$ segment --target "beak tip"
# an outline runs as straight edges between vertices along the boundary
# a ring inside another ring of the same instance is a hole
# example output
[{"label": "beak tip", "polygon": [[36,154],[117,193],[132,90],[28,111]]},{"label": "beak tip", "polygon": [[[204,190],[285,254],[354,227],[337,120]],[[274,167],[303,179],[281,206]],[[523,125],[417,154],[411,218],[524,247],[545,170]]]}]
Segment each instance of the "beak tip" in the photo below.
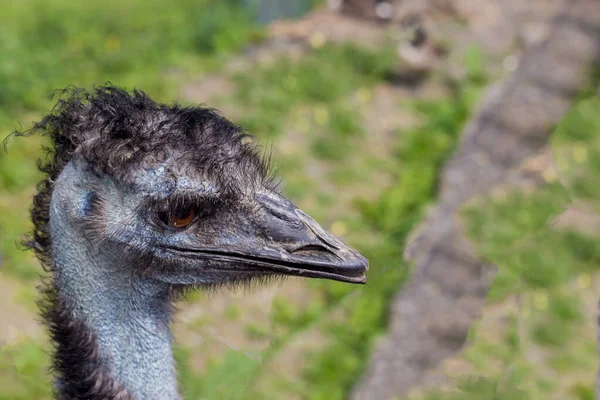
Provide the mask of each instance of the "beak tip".
[{"label": "beak tip", "polygon": [[361,261],[363,264],[365,272],[369,270],[369,263],[367,259],[365,258],[367,257],[361,256]]},{"label": "beak tip", "polygon": [[369,263],[368,259],[364,256],[358,252],[357,256],[359,257],[357,257],[359,261],[362,265],[362,278],[360,282],[358,283],[362,284],[366,284],[367,282],[366,272],[369,271]]},{"label": "beak tip", "polygon": [[367,259],[363,257],[363,263],[364,269],[363,274],[363,278],[361,282],[362,284],[366,284],[367,282],[366,272],[369,270],[369,263]]},{"label": "beak tip", "polygon": [[362,268],[365,272],[369,270],[369,262],[367,258],[365,256],[358,252],[354,251],[354,252],[356,259],[361,266]]},{"label": "beak tip", "polygon": [[361,284],[366,284],[367,280],[366,273],[369,269],[369,263],[367,259],[363,255],[359,253],[355,253],[355,258],[353,263],[353,267],[351,269],[354,273],[356,277],[353,280],[354,283]]}]

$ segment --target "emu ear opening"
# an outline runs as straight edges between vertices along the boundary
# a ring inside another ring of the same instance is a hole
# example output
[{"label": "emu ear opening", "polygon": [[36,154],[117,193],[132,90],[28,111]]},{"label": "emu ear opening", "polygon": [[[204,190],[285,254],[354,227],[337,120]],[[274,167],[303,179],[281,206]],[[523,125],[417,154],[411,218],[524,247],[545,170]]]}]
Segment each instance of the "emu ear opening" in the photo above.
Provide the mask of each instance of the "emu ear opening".
[{"label": "emu ear opening", "polygon": [[93,215],[99,204],[100,199],[98,195],[95,191],[89,190],[85,190],[82,194],[80,203],[78,209],[80,216],[85,218]]}]

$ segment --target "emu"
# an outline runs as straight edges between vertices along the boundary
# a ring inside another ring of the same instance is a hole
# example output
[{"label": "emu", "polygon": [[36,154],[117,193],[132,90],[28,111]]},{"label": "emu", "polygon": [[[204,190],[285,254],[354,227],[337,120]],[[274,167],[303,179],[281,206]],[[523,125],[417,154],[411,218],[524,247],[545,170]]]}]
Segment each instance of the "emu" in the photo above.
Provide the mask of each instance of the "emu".
[{"label": "emu", "polygon": [[350,283],[366,283],[367,259],[328,232],[278,192],[267,160],[245,132],[212,109],[158,104],[141,91],[130,92],[109,84],[89,91],[77,88],[65,89],[52,111],[28,130],[13,132],[18,136],[41,134],[50,137],[49,156],[38,164],[45,177],[39,184],[31,212],[34,228],[26,244],[33,249],[48,273],[43,285],[40,309],[54,345],[53,357],[54,391],[58,399],[180,399],[171,347],[170,321],[173,301],[188,290],[215,288],[287,276],[330,279]]}]

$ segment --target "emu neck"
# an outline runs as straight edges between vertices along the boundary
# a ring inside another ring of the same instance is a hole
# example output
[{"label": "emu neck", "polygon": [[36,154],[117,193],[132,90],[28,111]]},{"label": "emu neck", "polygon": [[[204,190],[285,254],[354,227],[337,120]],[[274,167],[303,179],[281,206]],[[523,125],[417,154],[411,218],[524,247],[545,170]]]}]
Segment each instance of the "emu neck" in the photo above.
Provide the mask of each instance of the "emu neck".
[{"label": "emu neck", "polygon": [[[73,248],[69,251],[56,251],[55,263],[60,269],[55,276],[55,283],[58,289],[59,297],[70,304],[73,320],[84,322],[95,336],[101,361],[101,365],[115,381],[124,387],[136,399],[178,399],[174,362],[171,350],[171,337],[169,327],[170,306],[167,292],[161,287],[148,282],[134,282],[125,274],[119,274],[108,266],[87,259]],[[69,376],[64,376],[65,381],[69,381]],[[84,353],[89,349],[79,349]]]},{"label": "emu neck", "polygon": [[66,309],[67,321],[48,321],[61,329],[67,329],[68,324],[78,324],[91,333],[92,340],[78,340],[74,343],[63,343],[57,337],[57,357],[63,357],[62,363],[56,362],[59,377],[57,384],[59,391],[74,393],[91,390],[92,384],[85,388],[70,387],[81,380],[81,376],[69,376],[77,373],[74,367],[69,368],[68,360],[83,364],[77,367],[88,371],[87,375],[102,377],[97,379],[101,386],[111,385],[125,389],[132,399],[179,399],[174,363],[171,349],[170,320],[170,302],[166,284],[135,276],[132,272],[134,266],[127,268],[119,262],[120,255],[94,248],[94,243],[76,233],[69,224],[68,209],[71,201],[55,191],[52,199],[51,216],[51,228],[54,263],[54,283],[61,306]]}]

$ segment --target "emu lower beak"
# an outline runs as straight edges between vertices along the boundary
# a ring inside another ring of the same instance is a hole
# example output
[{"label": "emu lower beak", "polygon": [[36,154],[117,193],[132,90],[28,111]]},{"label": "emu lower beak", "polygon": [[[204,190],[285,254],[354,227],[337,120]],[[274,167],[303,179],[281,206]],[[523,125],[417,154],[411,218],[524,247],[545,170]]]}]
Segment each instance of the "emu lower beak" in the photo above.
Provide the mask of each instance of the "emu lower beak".
[{"label": "emu lower beak", "polygon": [[210,269],[223,275],[236,274],[284,275],[327,279],[363,285],[366,281],[365,273],[368,269],[368,262],[366,258],[321,227],[317,222],[280,195],[272,193],[257,194],[255,212],[231,215],[219,228],[208,245],[186,247],[185,249],[171,249],[197,259],[210,260]]}]

